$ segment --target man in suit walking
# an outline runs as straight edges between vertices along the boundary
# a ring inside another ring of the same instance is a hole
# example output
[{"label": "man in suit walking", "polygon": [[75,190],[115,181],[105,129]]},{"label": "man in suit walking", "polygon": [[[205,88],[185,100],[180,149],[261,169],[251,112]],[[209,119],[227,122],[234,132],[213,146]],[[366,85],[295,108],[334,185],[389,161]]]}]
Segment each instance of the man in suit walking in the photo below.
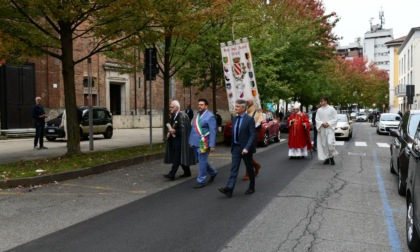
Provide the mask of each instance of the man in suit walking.
[{"label": "man in suit walking", "polygon": [[256,135],[255,122],[253,118],[246,114],[247,104],[246,100],[238,99],[235,104],[235,110],[237,114],[232,123],[233,127],[231,146],[232,160],[230,176],[226,187],[219,188],[218,190],[229,197],[231,197],[235,186],[241,161],[243,158],[249,177],[249,186],[245,193],[246,194],[251,194],[255,192],[255,178],[254,169],[252,163],[252,156],[256,151],[253,143]]},{"label": "man in suit walking", "polygon": [[191,147],[193,147],[198,158],[197,158],[199,165],[199,173],[197,179],[197,185],[193,187],[196,189],[204,187],[206,184],[206,176],[208,172],[210,176],[209,183],[213,182],[218,172],[208,163],[208,157],[210,150],[211,152],[215,151],[216,141],[216,132],[217,128],[216,121],[214,114],[207,110],[209,104],[207,100],[203,98],[198,100],[198,112],[192,120],[193,128],[191,131],[190,136],[189,143]]}]

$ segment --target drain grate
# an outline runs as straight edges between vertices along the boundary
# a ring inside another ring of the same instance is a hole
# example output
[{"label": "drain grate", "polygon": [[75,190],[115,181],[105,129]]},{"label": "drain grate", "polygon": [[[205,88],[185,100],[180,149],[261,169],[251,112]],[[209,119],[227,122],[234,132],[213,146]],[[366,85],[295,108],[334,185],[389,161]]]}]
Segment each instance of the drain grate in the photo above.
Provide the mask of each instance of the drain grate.
[{"label": "drain grate", "polygon": [[348,152],[348,155],[351,156],[366,156],[366,153],[362,153]]}]

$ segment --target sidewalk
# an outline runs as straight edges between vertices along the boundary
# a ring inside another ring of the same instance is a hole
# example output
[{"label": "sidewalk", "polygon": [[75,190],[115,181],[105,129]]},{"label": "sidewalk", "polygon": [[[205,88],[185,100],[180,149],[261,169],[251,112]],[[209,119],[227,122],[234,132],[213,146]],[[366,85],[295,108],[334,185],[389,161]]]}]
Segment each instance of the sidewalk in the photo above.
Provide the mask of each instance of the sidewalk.
[{"label": "sidewalk", "polygon": [[[30,160],[63,155],[67,152],[66,142],[59,139],[55,141],[51,142],[44,139],[44,145],[49,148],[46,150],[39,150],[33,149],[33,138],[18,138],[20,139],[0,140],[0,164],[4,164],[24,160]],[[148,145],[150,142],[150,128],[138,128],[136,129],[114,129],[114,133],[112,139],[106,139],[101,135],[94,136],[94,151],[98,151],[111,150],[117,148],[121,148],[142,145]],[[152,143],[163,143],[162,128],[152,128]],[[83,140],[80,145],[82,152],[89,152],[89,140]]]}]

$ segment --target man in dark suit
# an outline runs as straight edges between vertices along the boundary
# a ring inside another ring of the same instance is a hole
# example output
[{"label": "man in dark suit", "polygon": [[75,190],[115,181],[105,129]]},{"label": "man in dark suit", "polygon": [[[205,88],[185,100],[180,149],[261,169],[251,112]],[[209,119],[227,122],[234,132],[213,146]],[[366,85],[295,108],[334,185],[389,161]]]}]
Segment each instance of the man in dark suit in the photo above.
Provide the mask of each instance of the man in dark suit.
[{"label": "man in dark suit", "polygon": [[219,188],[219,191],[229,197],[231,197],[235,186],[241,161],[243,158],[249,177],[250,185],[244,194],[251,194],[255,192],[255,178],[254,169],[252,163],[252,156],[256,151],[254,144],[254,139],[256,135],[255,122],[253,118],[246,114],[247,104],[246,100],[238,99],[235,104],[235,109],[237,116],[233,119],[232,126],[233,124],[232,133],[231,146],[232,160],[230,176],[226,187]]},{"label": "man in dark suit", "polygon": [[191,105],[188,105],[187,110],[186,108],[185,112],[188,116],[191,122],[192,118],[193,120],[194,114],[194,113],[192,109],[191,110]]}]

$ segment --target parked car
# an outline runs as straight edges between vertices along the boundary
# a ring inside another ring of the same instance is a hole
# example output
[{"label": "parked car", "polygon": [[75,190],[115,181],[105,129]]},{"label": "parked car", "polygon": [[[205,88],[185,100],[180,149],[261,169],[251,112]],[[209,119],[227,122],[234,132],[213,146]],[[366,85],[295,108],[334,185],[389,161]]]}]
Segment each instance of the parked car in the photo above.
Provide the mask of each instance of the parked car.
[{"label": "parked car", "polygon": [[384,113],[382,114],[381,114],[378,122],[377,123],[377,131],[376,129],[377,134],[385,133],[389,134],[390,130],[395,129],[397,129],[399,124],[400,124],[401,118],[399,114],[393,113]]},{"label": "parked car", "polygon": [[420,236],[419,238],[420,230],[420,125],[418,123],[416,132],[414,136],[413,141],[412,147],[408,149],[409,160],[406,193],[406,234],[407,244],[411,251],[420,251]]},{"label": "parked car", "polygon": [[[93,135],[102,134],[107,140],[113,136],[113,131],[112,116],[110,112],[106,108],[102,107],[93,107]],[[45,135],[46,139],[50,141],[54,141],[58,138],[65,138],[65,133],[63,128],[60,128],[63,113],[62,112],[59,116],[46,122],[45,129]],[[89,107],[81,107],[79,108],[82,112],[82,117],[80,125],[80,135],[82,139],[87,139],[89,135]]]},{"label": "parked car", "polygon": [[357,119],[356,118],[357,114],[356,112],[352,112],[350,115],[350,119],[353,120]]},{"label": "parked car", "polygon": [[[263,110],[263,115],[264,119],[261,125],[261,129],[258,130],[257,139],[258,145],[265,147],[269,145],[270,141],[279,142],[281,135],[280,126],[280,122],[274,118],[273,113],[267,110]],[[229,145],[231,143],[232,131],[232,122],[227,122],[224,128],[224,142]]]},{"label": "parked car", "polygon": [[356,117],[356,121],[362,121],[366,122],[367,120],[367,116],[365,112],[360,112],[358,113],[357,113]]},{"label": "parked car", "polygon": [[409,161],[407,152],[411,147],[416,132],[417,126],[420,120],[420,110],[412,110],[406,112],[403,116],[402,120],[399,125],[397,129],[390,131],[391,136],[394,136],[390,145],[391,158],[390,163],[390,172],[398,175],[398,193],[403,196],[406,192],[406,182],[409,164],[408,160]]},{"label": "parked car", "polygon": [[348,118],[350,117],[346,114],[337,114],[337,125],[335,128],[335,137],[338,138],[343,138],[348,141],[352,136],[352,125],[353,121]]}]

